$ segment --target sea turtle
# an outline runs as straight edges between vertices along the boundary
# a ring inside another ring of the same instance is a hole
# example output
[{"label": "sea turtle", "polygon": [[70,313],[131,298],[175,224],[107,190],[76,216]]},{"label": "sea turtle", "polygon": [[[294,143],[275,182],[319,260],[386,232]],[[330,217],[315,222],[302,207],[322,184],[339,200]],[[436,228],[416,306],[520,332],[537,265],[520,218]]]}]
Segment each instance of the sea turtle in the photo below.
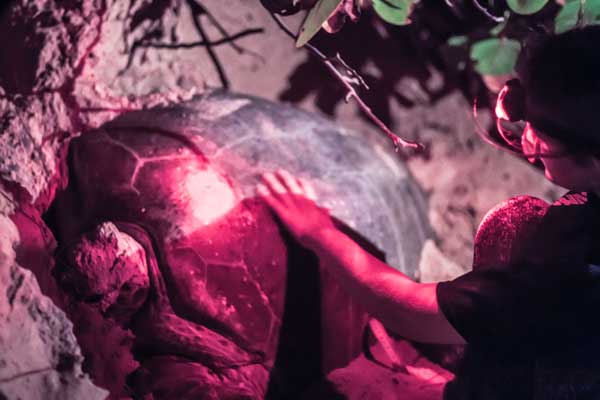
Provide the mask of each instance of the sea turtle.
[{"label": "sea turtle", "polygon": [[296,244],[282,231],[266,207],[255,197],[254,190],[261,173],[282,167],[315,183],[321,205],[329,208],[341,227],[380,258],[411,276],[415,273],[423,243],[430,233],[426,220],[424,197],[396,153],[388,148],[353,131],[341,128],[326,118],[291,107],[248,96],[214,90],[187,102],[167,107],[127,113],[72,141],[69,156],[70,186],[55,201],[56,218],[53,225],[60,243],[71,243],[107,220],[141,244],[146,253],[151,290],[145,303],[128,324],[135,336],[135,354],[147,378],[135,382],[159,398],[240,398],[285,397],[306,387],[311,381],[334,369],[344,365],[359,353],[366,316],[326,274],[314,255]]}]

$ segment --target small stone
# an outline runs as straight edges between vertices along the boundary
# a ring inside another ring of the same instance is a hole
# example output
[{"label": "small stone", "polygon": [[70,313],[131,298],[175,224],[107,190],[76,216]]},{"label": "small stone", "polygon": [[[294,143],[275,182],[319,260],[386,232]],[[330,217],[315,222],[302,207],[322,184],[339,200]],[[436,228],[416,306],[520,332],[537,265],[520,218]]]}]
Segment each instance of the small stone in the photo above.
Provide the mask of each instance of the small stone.
[{"label": "small stone", "polygon": [[[81,399],[98,400],[106,398],[108,392],[95,386],[87,375],[82,372],[83,358],[72,330],[72,325],[64,313],[53,304],[51,300],[42,294],[33,273],[16,264],[14,248],[18,245],[18,234],[15,225],[5,216],[0,213],[0,295],[0,356],[0,399]],[[21,301],[13,301],[18,297]]]}]

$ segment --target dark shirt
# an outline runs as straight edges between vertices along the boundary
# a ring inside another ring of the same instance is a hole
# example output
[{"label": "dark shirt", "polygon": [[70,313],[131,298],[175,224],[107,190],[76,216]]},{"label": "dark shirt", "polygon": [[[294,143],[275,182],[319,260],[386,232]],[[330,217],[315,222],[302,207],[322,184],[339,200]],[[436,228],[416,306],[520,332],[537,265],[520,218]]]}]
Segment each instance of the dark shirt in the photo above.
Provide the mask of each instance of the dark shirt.
[{"label": "dark shirt", "polygon": [[468,343],[454,380],[447,385],[444,395],[446,400],[465,399],[600,399],[600,231],[600,201],[594,196],[583,193],[569,193],[549,207],[530,235],[517,248],[509,263],[482,265],[455,280],[438,284],[437,293],[439,305],[448,320]]}]

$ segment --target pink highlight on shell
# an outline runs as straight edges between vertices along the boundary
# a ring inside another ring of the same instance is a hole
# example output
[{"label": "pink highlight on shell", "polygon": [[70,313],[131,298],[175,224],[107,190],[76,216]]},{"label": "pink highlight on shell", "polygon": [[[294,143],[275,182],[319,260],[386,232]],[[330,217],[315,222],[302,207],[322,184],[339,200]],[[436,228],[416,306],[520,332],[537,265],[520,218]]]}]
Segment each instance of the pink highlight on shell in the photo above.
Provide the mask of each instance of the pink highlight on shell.
[{"label": "pink highlight on shell", "polygon": [[[185,181],[185,190],[189,195],[190,206],[195,218],[205,225],[209,225],[224,216],[236,206],[236,197],[232,187],[222,176],[212,169],[206,169],[193,172],[186,176]],[[212,194],[209,196],[205,195],[208,193]]]}]

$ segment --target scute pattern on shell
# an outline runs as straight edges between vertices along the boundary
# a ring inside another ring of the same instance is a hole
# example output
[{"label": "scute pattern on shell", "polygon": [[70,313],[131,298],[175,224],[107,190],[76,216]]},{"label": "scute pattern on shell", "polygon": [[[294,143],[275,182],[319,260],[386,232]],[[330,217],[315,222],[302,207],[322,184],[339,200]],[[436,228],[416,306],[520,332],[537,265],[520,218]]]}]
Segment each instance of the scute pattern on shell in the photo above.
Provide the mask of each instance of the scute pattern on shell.
[{"label": "scute pattern on shell", "polygon": [[[255,197],[254,190],[261,173],[282,167],[314,182],[321,202],[359,243],[406,274],[414,276],[424,241],[431,236],[426,222],[425,199],[394,151],[366,139],[358,133],[338,127],[332,121],[294,108],[247,96],[215,91],[176,106],[128,113],[72,141],[69,189],[56,200],[59,242],[71,242],[100,224],[111,220],[119,230],[134,238],[145,250],[151,289],[144,307],[132,317],[131,326],[140,364],[139,385],[156,395],[171,383],[145,377],[155,377],[168,369],[159,359],[177,369],[188,361],[196,373],[206,375],[203,384],[216,393],[224,393],[226,383],[211,376],[216,370],[241,387],[238,394],[260,399],[271,388],[270,373],[277,369],[279,390],[301,390],[314,379],[349,362],[360,350],[366,315],[331,278],[318,271],[318,259],[283,235],[266,206]],[[304,369],[299,378],[285,372],[291,368]],[[289,360],[309,359],[297,367]]]},{"label": "scute pattern on shell", "polygon": [[[190,143],[228,176],[234,177],[244,199],[251,197],[260,172],[282,167],[297,175],[313,180],[319,193],[320,202],[332,210],[333,215],[367,238],[386,254],[388,264],[412,276],[418,263],[419,251],[415,251],[431,233],[427,223],[425,198],[396,153],[392,149],[370,141],[360,133],[340,127],[328,119],[289,106],[277,104],[261,99],[219,91],[214,91],[177,106],[126,114],[104,127],[116,141],[126,140],[119,133],[132,128],[149,131],[178,132],[186,137],[186,143],[176,139],[172,136],[154,140],[165,140],[171,143],[152,146],[149,142],[139,151],[160,151],[164,154],[174,154],[179,148],[180,156],[192,154],[185,146]],[[146,140],[136,136],[130,135],[130,140]],[[217,113],[215,105],[226,111]]]}]

